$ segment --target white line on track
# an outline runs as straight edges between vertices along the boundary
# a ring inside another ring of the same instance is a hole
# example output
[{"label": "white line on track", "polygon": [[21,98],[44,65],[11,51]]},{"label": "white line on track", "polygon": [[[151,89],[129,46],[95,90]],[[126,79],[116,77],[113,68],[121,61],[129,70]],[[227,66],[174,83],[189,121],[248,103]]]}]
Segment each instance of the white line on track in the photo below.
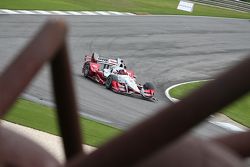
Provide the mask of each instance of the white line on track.
[{"label": "white line on track", "polygon": [[71,15],[83,15],[79,12],[71,11],[67,11],[67,13],[69,13]]},{"label": "white line on track", "polygon": [[[229,130],[237,132],[241,132],[245,131],[245,130],[230,123],[225,122],[215,121],[208,120],[208,122],[209,122],[213,124],[223,128]],[[200,80],[196,81],[193,81],[185,82],[173,85],[166,89],[165,92],[166,97],[172,102],[174,102],[174,103],[179,101],[179,99],[174,98],[170,95],[169,91],[174,88],[178,86],[190,83],[192,83],[204,81],[210,81],[208,80]]]},{"label": "white line on track", "polygon": [[119,12],[111,11],[107,11],[110,13],[116,15],[123,15],[123,13]]},{"label": "white line on track", "polygon": [[165,92],[166,97],[172,102],[177,102],[180,100],[175,98],[174,98],[170,95],[169,91],[170,93],[170,90],[178,86],[190,83],[200,82],[205,81],[209,81],[207,80],[200,80],[196,81],[193,81],[185,82],[173,85],[166,89]]},{"label": "white line on track", "polygon": [[209,120],[208,122],[209,122],[216,125],[221,127],[225,129],[227,129],[233,131],[240,132],[244,132],[245,130],[238,127],[230,123],[225,122],[213,121]]},{"label": "white line on track", "polygon": [[1,12],[9,14],[18,14],[18,12],[11,10],[6,9],[2,9]]},{"label": "white line on track", "polygon": [[46,11],[39,10],[35,10],[34,12],[44,15],[49,15],[50,13]]},{"label": "white line on track", "polygon": [[53,14],[62,15],[70,15],[68,13],[60,11],[49,11]]},{"label": "white line on track", "polygon": [[13,14],[17,15],[21,14],[36,15],[98,15],[113,16],[117,16],[117,15],[121,16],[125,16],[136,15],[132,13],[123,12],[109,11],[53,11],[35,10],[16,10],[0,9],[0,14],[7,14],[11,15]]},{"label": "white line on track", "polygon": [[[135,15],[137,14],[131,13],[124,13],[127,15]],[[146,15],[145,14],[145,16],[146,16]]]},{"label": "white line on track", "polygon": [[17,10],[18,13],[25,14],[34,14],[34,12],[26,10]]},{"label": "white line on track", "polygon": [[104,15],[112,15],[110,13],[103,11],[96,11],[97,14]]},{"label": "white line on track", "polygon": [[86,15],[99,15],[97,13],[88,11],[84,11],[81,13],[84,13]]},{"label": "white line on track", "polygon": [[[247,19],[233,18],[220,17],[206,16],[200,16],[182,15],[154,15],[150,14],[146,15],[137,15],[133,13],[125,12],[105,11],[111,15],[109,16],[118,16],[116,15],[123,16],[129,16],[146,17],[167,17],[189,17],[187,18],[194,17],[208,18],[219,19],[228,19],[241,20],[245,20]],[[16,10],[0,9],[0,14],[14,14],[19,15],[23,14],[32,15],[43,15],[40,13],[38,13],[31,10]],[[72,14],[75,15],[103,15],[101,14],[100,14],[95,11],[78,11],[77,14]],[[68,12],[68,11],[46,11],[50,13],[50,15],[73,15],[69,13]],[[69,12],[71,12],[70,10]],[[107,13],[106,15],[108,15]]]}]

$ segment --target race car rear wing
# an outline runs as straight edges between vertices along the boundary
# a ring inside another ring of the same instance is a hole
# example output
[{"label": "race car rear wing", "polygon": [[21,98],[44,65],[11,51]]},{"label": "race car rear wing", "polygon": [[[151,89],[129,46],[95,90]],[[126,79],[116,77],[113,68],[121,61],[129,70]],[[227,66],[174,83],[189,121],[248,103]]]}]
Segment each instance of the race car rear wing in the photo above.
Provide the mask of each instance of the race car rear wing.
[{"label": "race car rear wing", "polygon": [[[118,63],[119,62],[115,59],[111,59],[103,57],[99,57],[97,61],[97,63],[104,64],[113,65],[117,65]],[[90,55],[85,55],[84,60],[86,62],[91,62],[92,60],[92,56]]]}]

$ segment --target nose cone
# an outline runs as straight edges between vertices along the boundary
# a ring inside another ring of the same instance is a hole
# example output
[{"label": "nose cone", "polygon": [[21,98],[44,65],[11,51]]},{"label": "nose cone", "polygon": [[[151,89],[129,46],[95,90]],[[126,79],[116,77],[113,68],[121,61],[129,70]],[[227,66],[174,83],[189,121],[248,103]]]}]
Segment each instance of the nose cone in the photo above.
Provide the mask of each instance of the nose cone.
[{"label": "nose cone", "polygon": [[127,81],[128,86],[134,90],[135,92],[140,93],[140,91],[137,86],[137,85],[134,80],[130,78],[128,82]]}]

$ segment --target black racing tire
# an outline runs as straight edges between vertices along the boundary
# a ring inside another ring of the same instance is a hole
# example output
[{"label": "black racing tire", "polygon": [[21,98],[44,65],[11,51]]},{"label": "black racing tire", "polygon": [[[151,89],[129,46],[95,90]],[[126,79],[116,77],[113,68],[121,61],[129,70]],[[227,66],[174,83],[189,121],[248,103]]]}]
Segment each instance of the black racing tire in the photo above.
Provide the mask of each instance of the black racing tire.
[{"label": "black racing tire", "polygon": [[150,89],[153,90],[151,89],[155,90],[155,88],[153,84],[149,82],[146,82],[143,86],[144,90],[148,90]]},{"label": "black racing tire", "polygon": [[83,69],[83,73],[84,77],[88,77],[89,76],[90,66],[89,64],[85,64]]},{"label": "black racing tire", "polygon": [[108,89],[111,89],[112,87],[112,81],[117,81],[118,80],[117,76],[113,75],[109,75],[105,83],[105,87]]}]

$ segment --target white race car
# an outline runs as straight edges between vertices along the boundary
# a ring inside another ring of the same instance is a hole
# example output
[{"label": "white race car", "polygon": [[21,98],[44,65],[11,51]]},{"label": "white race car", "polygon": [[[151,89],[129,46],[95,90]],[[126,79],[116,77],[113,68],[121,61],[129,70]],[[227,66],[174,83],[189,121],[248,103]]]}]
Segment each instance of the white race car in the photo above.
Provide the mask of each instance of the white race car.
[{"label": "white race car", "polygon": [[145,98],[148,99],[152,100],[156,100],[154,96],[155,92],[155,89],[152,83],[148,82],[147,81],[144,85],[138,84],[136,82],[134,73],[132,71],[128,71],[125,69],[121,69],[117,72],[111,72],[107,78],[106,82],[105,83],[106,88],[118,93],[127,94],[132,95],[130,94],[135,94],[140,95]]}]

